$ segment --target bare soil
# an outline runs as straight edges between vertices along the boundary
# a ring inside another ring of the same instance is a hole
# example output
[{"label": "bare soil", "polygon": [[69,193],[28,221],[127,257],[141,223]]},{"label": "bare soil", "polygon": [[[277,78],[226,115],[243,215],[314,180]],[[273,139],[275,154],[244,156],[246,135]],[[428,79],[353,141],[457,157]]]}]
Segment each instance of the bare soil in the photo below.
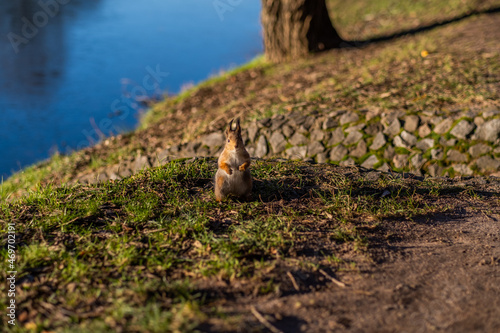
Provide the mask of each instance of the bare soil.
[{"label": "bare soil", "polygon": [[[438,205],[454,205],[453,211],[436,215],[419,217],[411,221],[386,221],[365,233],[369,240],[368,261],[356,261],[360,264],[356,272],[339,272],[335,278],[346,284],[344,289],[326,278],[325,285],[314,291],[289,292],[282,295],[270,297],[242,297],[223,304],[228,313],[246,315],[247,325],[240,332],[267,330],[265,324],[284,332],[500,332],[500,190],[498,180],[495,186],[485,187],[478,192],[482,199],[466,200],[458,194],[439,198]],[[265,318],[263,325],[251,312],[252,306]],[[222,329],[215,322],[213,327],[206,327],[210,332]],[[306,289],[307,282],[297,278],[303,285],[301,290]]]}]

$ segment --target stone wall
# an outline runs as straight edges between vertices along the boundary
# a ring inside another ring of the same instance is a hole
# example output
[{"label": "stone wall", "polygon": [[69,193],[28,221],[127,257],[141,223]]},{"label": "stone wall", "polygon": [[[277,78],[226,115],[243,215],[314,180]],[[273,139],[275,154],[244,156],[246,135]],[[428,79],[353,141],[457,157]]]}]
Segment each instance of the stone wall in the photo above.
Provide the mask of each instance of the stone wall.
[{"label": "stone wall", "polygon": [[[243,123],[243,137],[250,155],[259,158],[282,157],[292,159],[312,159],[318,163],[334,163],[342,165],[358,164],[364,167],[387,171],[391,170],[409,172],[419,175],[442,176],[470,175],[479,174],[500,176],[500,110],[485,110],[448,112],[434,111],[425,111],[418,114],[410,114],[403,111],[383,112],[364,110],[355,111],[337,110],[327,113],[313,112],[307,115],[297,112],[289,113]],[[80,181],[85,182],[126,177],[143,168],[160,165],[169,161],[180,158],[218,156],[225,142],[223,128],[219,131],[210,133],[192,142],[172,146],[151,156],[138,156],[124,163],[81,177]]]}]

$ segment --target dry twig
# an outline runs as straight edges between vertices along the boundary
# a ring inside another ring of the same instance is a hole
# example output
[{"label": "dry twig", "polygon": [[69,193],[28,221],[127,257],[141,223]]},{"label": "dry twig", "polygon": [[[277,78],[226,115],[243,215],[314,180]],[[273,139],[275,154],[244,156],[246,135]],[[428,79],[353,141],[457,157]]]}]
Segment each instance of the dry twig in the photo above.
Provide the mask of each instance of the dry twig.
[{"label": "dry twig", "polygon": [[299,287],[294,277],[290,271],[288,271],[287,274],[291,281],[293,285],[297,292],[298,290],[299,292]]},{"label": "dry twig", "polygon": [[340,287],[345,288],[346,286],[346,284],[338,280],[331,276],[323,270],[321,269],[319,269],[319,272],[336,284]]},{"label": "dry twig", "polygon": [[259,313],[253,305],[249,307],[253,315],[267,328],[272,332],[275,333],[283,333],[282,331],[277,328],[273,325]]}]

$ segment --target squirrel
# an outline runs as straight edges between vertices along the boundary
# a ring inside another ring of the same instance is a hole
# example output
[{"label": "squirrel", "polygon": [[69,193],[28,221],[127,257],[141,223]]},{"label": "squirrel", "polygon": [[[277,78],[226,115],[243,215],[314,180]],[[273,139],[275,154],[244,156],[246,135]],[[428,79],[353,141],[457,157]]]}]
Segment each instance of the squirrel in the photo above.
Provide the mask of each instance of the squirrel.
[{"label": "squirrel", "polygon": [[247,200],[251,199],[252,183],[252,179],[249,167],[251,163],[250,156],[245,147],[241,135],[240,119],[236,119],[236,127],[233,131],[233,123],[234,119],[230,122],[228,127],[225,131],[226,141],[224,149],[218,159],[218,169],[215,176],[215,194],[216,200],[220,202],[229,196],[233,196]]}]

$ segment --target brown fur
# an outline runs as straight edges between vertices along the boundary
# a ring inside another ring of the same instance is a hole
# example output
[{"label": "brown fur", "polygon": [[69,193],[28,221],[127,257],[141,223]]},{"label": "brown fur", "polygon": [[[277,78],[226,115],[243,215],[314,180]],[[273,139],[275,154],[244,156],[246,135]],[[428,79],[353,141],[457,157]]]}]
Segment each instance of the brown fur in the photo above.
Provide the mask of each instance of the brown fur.
[{"label": "brown fur", "polygon": [[218,160],[218,170],[215,179],[215,195],[217,201],[221,201],[230,196],[234,196],[245,199],[251,198],[252,180],[249,168],[251,163],[250,156],[246,150],[241,135],[241,128],[238,118],[236,121],[236,130],[232,128],[233,121],[230,122],[228,127],[225,132],[226,136],[226,142],[225,147]]}]

